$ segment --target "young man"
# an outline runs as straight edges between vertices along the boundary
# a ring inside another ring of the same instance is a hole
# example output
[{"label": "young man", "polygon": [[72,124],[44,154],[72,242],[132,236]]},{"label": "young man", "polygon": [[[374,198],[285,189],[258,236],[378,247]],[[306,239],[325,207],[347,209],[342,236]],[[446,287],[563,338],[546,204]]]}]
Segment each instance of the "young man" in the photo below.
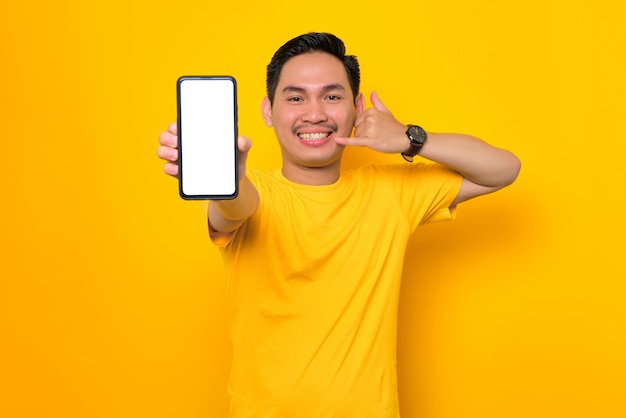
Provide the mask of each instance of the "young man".
[{"label": "young man", "polygon": [[[366,109],[364,98],[359,91],[359,67],[355,56],[346,56],[343,42],[331,34],[309,33],[289,41],[277,51],[267,68],[267,94],[262,103],[262,114],[267,126],[273,127],[282,151],[282,168],[267,173],[246,169],[246,157],[252,142],[246,137],[239,137],[240,169],[240,193],[235,200],[209,202],[208,226],[211,239],[221,249],[229,276],[228,307],[234,355],[230,381],[231,417],[398,417],[396,366],[396,332],[398,295],[407,241],[418,225],[453,217],[456,204],[507,186],[516,179],[521,164],[513,154],[466,135],[426,133],[421,127],[398,122],[375,93],[371,95],[372,108]],[[341,171],[341,157],[346,146],[365,146],[381,152],[399,154],[399,164],[385,166],[368,165],[349,172]],[[178,176],[176,128],[174,124],[160,135],[159,157],[166,160],[165,173]],[[418,154],[431,162],[405,162]]]}]

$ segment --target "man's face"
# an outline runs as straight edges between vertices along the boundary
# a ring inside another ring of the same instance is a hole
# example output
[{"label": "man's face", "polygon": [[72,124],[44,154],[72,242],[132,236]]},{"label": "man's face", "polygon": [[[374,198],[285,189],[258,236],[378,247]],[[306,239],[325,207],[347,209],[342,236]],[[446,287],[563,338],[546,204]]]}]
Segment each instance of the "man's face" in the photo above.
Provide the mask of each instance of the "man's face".
[{"label": "man's face", "polygon": [[356,106],[346,71],[340,60],[329,54],[321,52],[313,52],[299,55],[288,60],[283,67],[275,93],[273,106],[266,97],[263,102],[263,116],[267,126],[273,127],[281,147],[283,158],[283,170],[286,174],[290,169],[334,167],[338,169],[344,147],[335,142],[334,137],[347,137],[351,134],[357,114],[362,111],[363,100],[360,94]]}]

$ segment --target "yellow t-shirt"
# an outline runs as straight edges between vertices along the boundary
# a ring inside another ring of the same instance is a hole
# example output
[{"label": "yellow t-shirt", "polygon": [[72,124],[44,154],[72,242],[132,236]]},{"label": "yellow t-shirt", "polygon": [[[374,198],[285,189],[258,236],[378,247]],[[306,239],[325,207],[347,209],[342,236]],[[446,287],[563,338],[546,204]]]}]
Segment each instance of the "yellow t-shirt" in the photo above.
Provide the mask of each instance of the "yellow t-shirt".
[{"label": "yellow t-shirt", "polygon": [[280,170],[267,173],[249,170],[248,176],[260,194],[260,208],[228,242],[216,240],[215,244],[221,248],[229,275],[228,302],[231,335],[234,355],[230,380],[231,418],[247,418],[398,417],[396,362],[396,338],[398,295],[407,241],[418,224],[452,218],[454,214],[449,208],[460,188],[461,176],[438,164],[401,164],[386,166],[366,166],[354,171],[344,172],[337,183],[324,186],[309,186],[292,183],[283,177]]}]

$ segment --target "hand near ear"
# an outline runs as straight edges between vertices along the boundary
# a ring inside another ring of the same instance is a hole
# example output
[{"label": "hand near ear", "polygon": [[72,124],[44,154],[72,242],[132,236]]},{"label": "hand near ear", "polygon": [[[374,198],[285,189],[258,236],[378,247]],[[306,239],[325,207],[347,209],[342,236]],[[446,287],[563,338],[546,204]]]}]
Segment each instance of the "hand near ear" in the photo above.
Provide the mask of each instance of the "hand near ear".
[{"label": "hand near ear", "polygon": [[353,138],[336,138],[337,142],[344,145],[360,146],[364,146],[377,151],[385,153],[400,153],[406,151],[409,147],[410,143],[406,134],[407,126],[398,121],[386,107],[378,96],[376,92],[372,92],[370,98],[373,107],[365,110],[357,116]]}]

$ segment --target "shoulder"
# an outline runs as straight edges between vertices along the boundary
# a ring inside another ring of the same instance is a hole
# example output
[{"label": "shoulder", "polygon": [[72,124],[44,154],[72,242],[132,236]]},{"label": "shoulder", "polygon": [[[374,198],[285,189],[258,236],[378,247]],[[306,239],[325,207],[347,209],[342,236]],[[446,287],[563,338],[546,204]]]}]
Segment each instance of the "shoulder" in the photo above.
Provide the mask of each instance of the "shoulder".
[{"label": "shoulder", "polygon": [[277,169],[266,170],[262,170],[258,169],[248,168],[246,171],[246,175],[248,178],[257,189],[257,190],[261,190],[269,188],[274,188],[279,187],[281,183],[280,178],[276,173]]},{"label": "shoulder", "polygon": [[272,178],[272,170],[263,170],[252,168],[246,168],[246,176],[254,183],[261,183],[266,182]]}]

